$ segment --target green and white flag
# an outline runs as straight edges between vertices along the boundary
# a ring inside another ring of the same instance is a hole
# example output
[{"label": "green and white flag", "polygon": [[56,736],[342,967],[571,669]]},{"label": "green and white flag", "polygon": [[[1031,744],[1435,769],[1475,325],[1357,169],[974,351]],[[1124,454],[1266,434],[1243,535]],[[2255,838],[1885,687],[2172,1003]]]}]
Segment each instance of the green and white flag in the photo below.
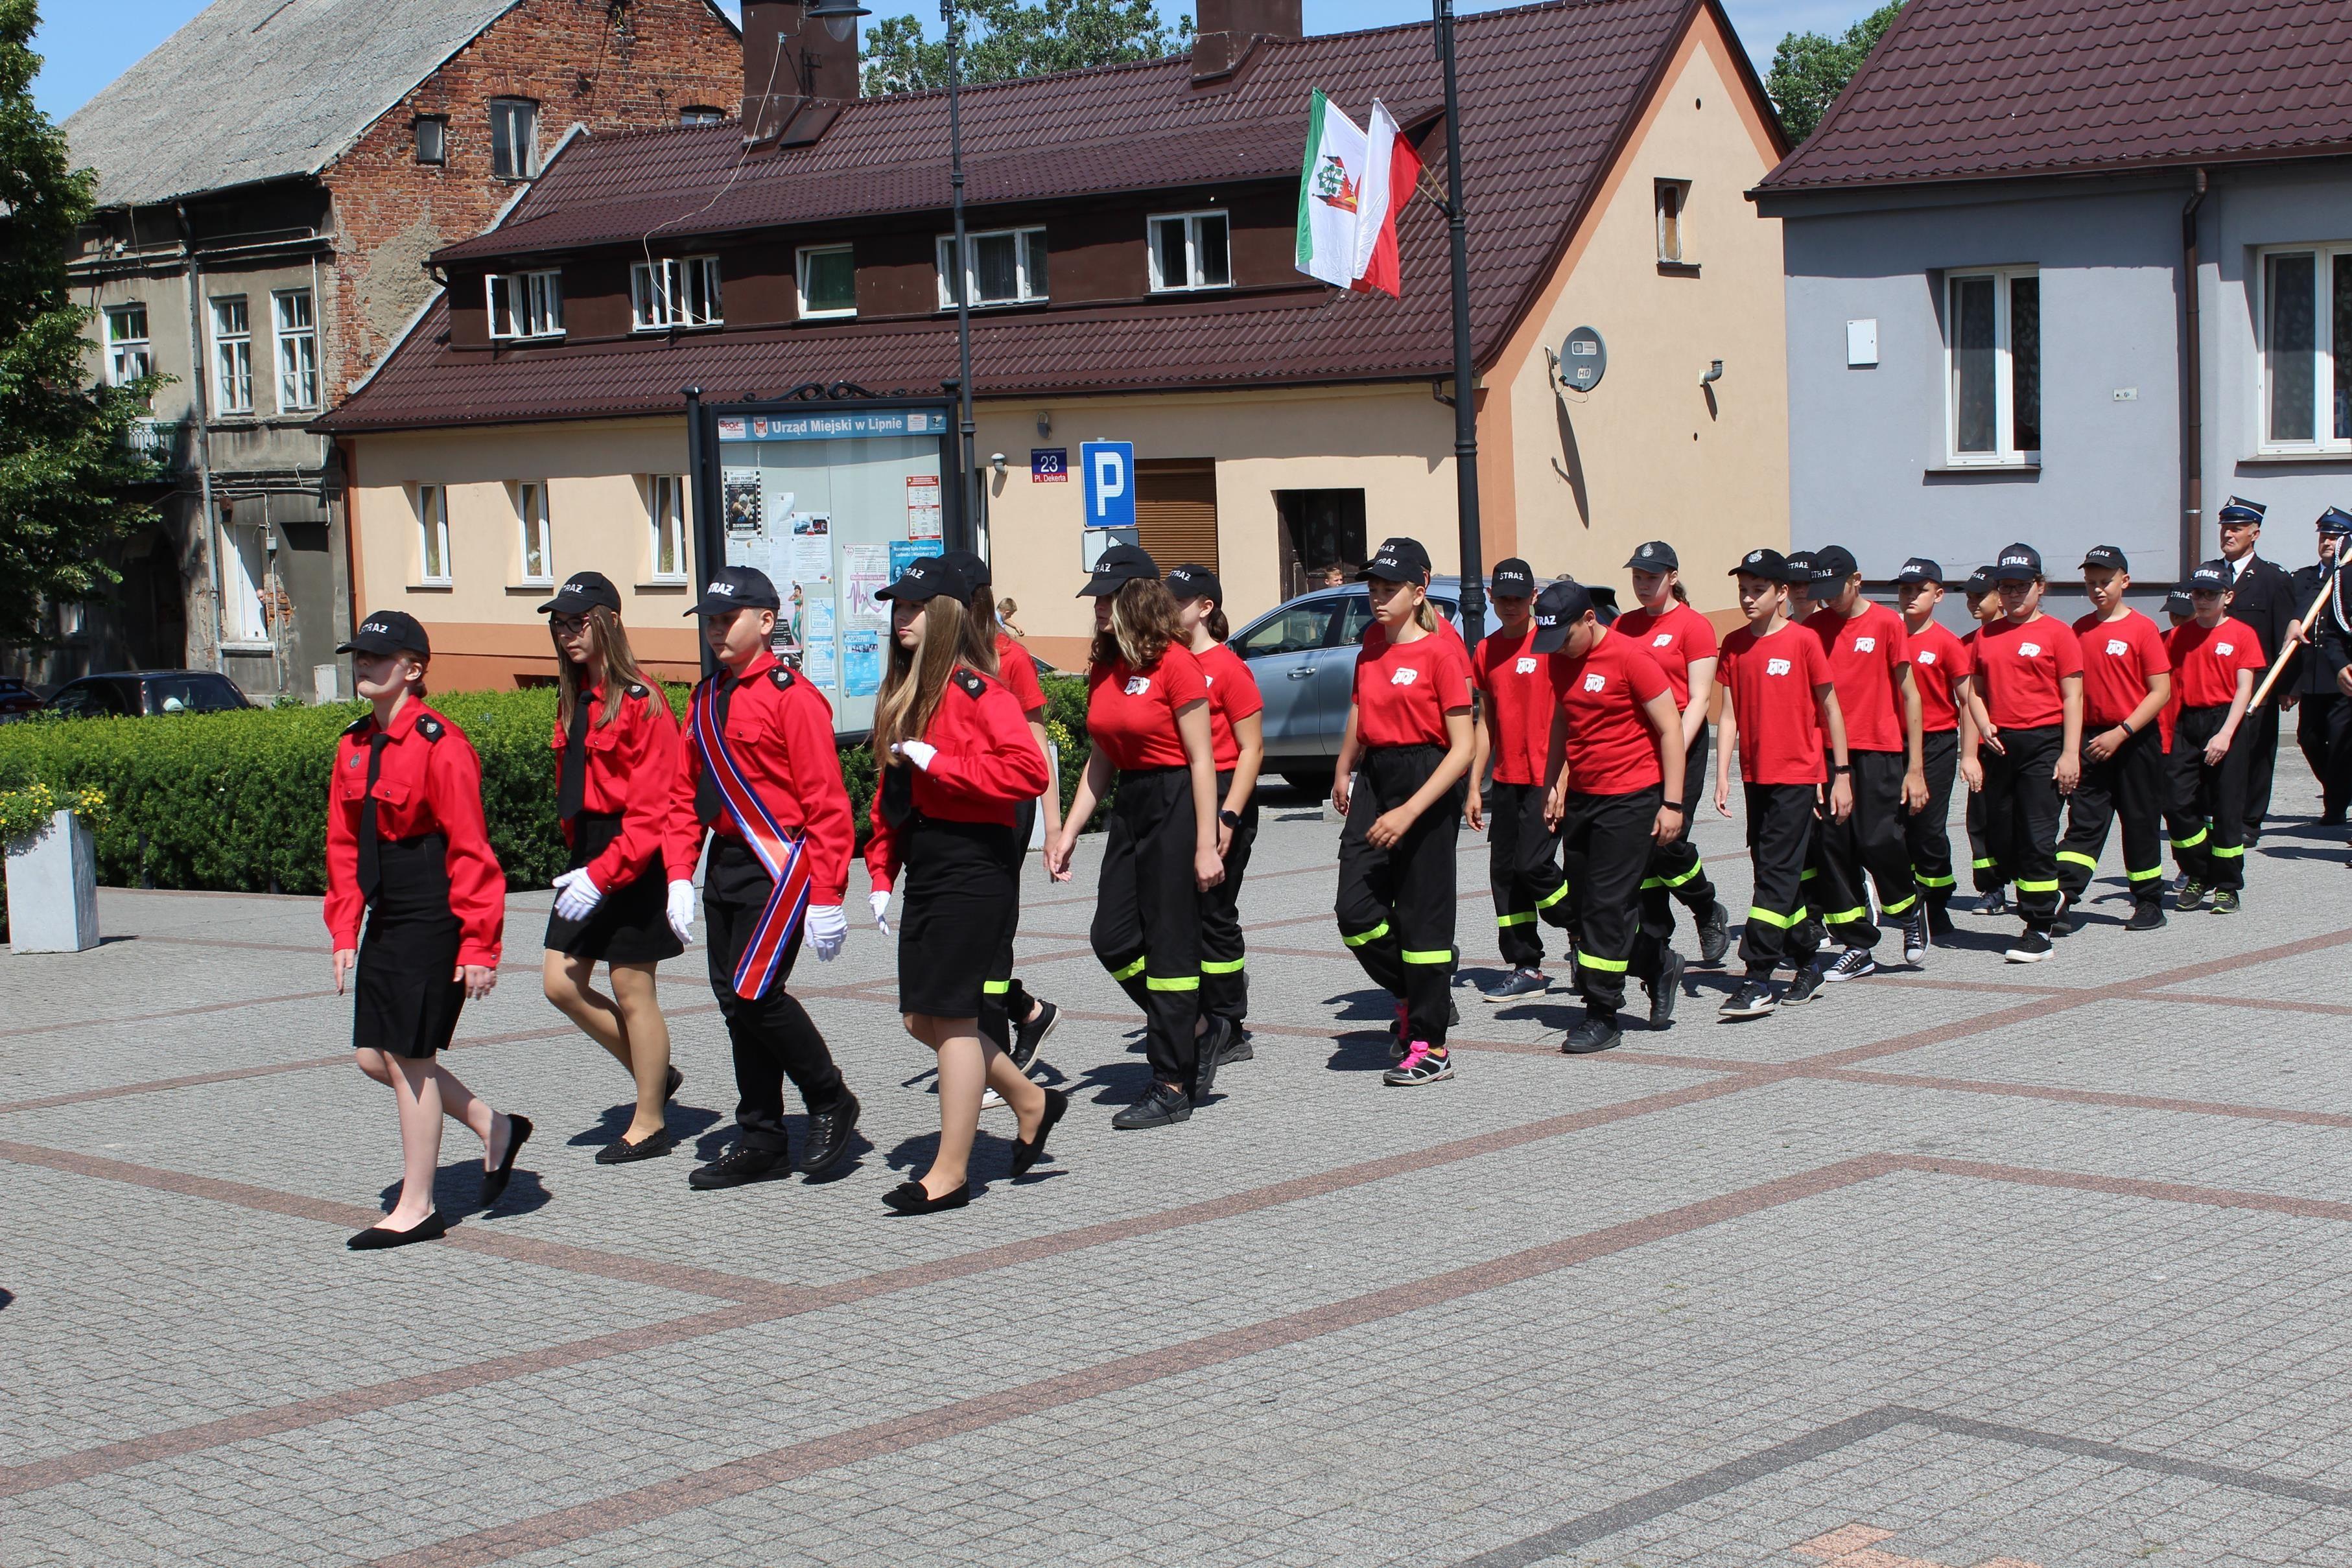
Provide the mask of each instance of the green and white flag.
[{"label": "green and white flag", "polygon": [[1366,135],[1318,89],[1313,93],[1299,197],[1297,239],[1297,268],[1303,273],[1342,289],[1349,287],[1360,274],[1359,247],[1360,210],[1368,170],[1369,149]]}]

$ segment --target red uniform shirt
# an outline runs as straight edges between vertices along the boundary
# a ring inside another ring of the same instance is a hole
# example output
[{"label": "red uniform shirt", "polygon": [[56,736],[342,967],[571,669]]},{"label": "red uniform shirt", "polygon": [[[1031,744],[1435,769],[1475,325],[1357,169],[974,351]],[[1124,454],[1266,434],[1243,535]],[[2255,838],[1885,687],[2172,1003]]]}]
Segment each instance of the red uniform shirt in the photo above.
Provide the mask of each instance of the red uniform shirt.
[{"label": "red uniform shirt", "polygon": [[[623,816],[622,834],[585,866],[592,883],[605,893],[640,879],[662,849],[681,741],[681,729],[667,700],[648,685],[634,685],[627,689],[611,723],[604,721],[604,695],[601,689],[582,694],[592,709],[585,737],[586,761],[583,809],[586,813]],[[569,738],[559,722],[551,739],[559,785]],[[567,819],[561,823],[567,843],[574,841],[574,824]]]},{"label": "red uniform shirt", "polygon": [[1639,643],[1666,674],[1678,710],[1686,709],[1690,700],[1689,664],[1696,660],[1719,658],[1719,643],[1713,626],[1706,616],[1677,601],[1657,615],[1642,607],[1621,615],[1611,628],[1613,634],[1627,636]]},{"label": "red uniform shirt", "polygon": [[1357,710],[1359,738],[1364,746],[1449,745],[1444,715],[1471,706],[1473,684],[1468,649],[1441,621],[1440,629],[1406,643],[1392,643],[1377,624],[1368,631],[1355,666],[1352,699]]},{"label": "red uniform shirt", "polygon": [[2210,631],[2193,620],[2172,630],[2166,637],[2168,653],[2177,673],[2176,688],[2185,707],[2228,706],[2234,701],[2239,670],[2264,671],[2268,664],[2258,634],[2243,622],[2226,616]]},{"label": "red uniform shirt", "polygon": [[2043,614],[2022,625],[2004,618],[1980,629],[1975,651],[1978,680],[1990,720],[1997,728],[2032,728],[2057,725],[2063,721],[2062,679],[2083,674],[2081,643],[2070,627]]},{"label": "red uniform shirt", "polygon": [[[812,879],[811,904],[839,905],[845,894],[854,839],[854,816],[843,780],[829,702],[814,685],[784,668],[763,648],[747,664],[739,678],[723,670],[710,680],[731,683],[723,735],[735,765],[782,831],[805,841]],[[703,762],[690,734],[684,740],[671,793],[669,828],[664,841],[666,868],[672,882],[690,876],[700,854],[704,830],[696,805]],[[710,829],[723,837],[741,839],[724,804]]]},{"label": "red uniform shirt", "polygon": [[1828,657],[1846,732],[1849,751],[1905,752],[1907,747],[1898,679],[1907,662],[1908,630],[1899,615],[1882,605],[1868,602],[1852,617],[1826,608],[1809,616],[1802,624],[1821,640]]},{"label": "red uniform shirt", "polygon": [[1189,762],[1176,724],[1176,712],[1192,702],[1206,702],[1209,691],[1199,663],[1188,649],[1171,644],[1157,662],[1139,674],[1121,659],[1108,667],[1090,665],[1087,723],[1089,741],[1121,770],[1186,767]]},{"label": "red uniform shirt", "polygon": [[1958,718],[1955,690],[1958,682],[1972,674],[1973,663],[1969,643],[1932,620],[1916,633],[1906,633],[1906,654],[1912,665],[1914,681],[1920,693],[1924,733],[1938,733],[1957,730]]},{"label": "red uniform shirt", "polygon": [[1545,783],[1551,721],[1559,703],[1552,684],[1553,658],[1532,653],[1533,624],[1517,639],[1497,631],[1482,640],[1472,658],[1474,685],[1485,697],[1485,711],[1493,737],[1493,779],[1499,784],[1531,785]]},{"label": "red uniform shirt", "polygon": [[1208,650],[1195,655],[1209,694],[1213,767],[1222,773],[1236,767],[1241,750],[1234,727],[1237,722],[1263,712],[1263,696],[1246,664],[1224,643],[1213,643]]},{"label": "red uniform shirt", "polygon": [[1822,640],[1792,623],[1783,623],[1779,631],[1760,639],[1751,627],[1740,627],[1723,640],[1717,674],[1729,689],[1743,783],[1816,785],[1825,780],[1827,739],[1821,722],[1815,690],[1834,681]]},{"label": "red uniform shirt", "polygon": [[1016,697],[1007,686],[968,669],[958,670],[920,737],[937,749],[927,768],[903,761],[887,764],[868,809],[871,831],[864,854],[873,888],[888,891],[904,862],[907,818],[892,824],[886,796],[895,792],[892,775],[901,775],[912,810],[926,817],[945,821],[1015,825],[1019,803],[1036,798],[1051,781],[1047,767]]},{"label": "red uniform shirt", "polygon": [[1657,736],[1642,712],[1654,697],[1671,695],[1670,679],[1644,648],[1612,627],[1583,655],[1551,654],[1553,685],[1566,718],[1566,751],[1570,789],[1580,794],[1620,796],[1662,784]]},{"label": "red uniform shirt", "polygon": [[999,679],[1018,703],[1024,716],[1040,715],[1047,704],[1037,674],[1035,662],[1022,644],[1009,633],[1000,630],[996,638],[995,650],[999,662]]},{"label": "red uniform shirt", "polygon": [[2124,723],[2147,696],[2153,674],[2170,672],[2172,663],[2161,632],[2147,615],[2128,609],[2122,617],[2105,622],[2096,612],[2078,619],[2073,625],[2081,644],[2084,668],[2084,734],[2115,727]]},{"label": "red uniform shirt", "polygon": [[[398,841],[438,833],[446,838],[450,906],[461,927],[457,963],[496,968],[500,957],[506,883],[487,834],[478,758],[459,728],[413,697],[401,705],[383,732],[387,737],[373,791],[377,804],[376,833],[379,841]],[[336,950],[357,948],[364,902],[358,883],[358,833],[368,789],[369,756],[378,727],[372,712],[343,730],[330,782],[327,816],[325,919]]]}]

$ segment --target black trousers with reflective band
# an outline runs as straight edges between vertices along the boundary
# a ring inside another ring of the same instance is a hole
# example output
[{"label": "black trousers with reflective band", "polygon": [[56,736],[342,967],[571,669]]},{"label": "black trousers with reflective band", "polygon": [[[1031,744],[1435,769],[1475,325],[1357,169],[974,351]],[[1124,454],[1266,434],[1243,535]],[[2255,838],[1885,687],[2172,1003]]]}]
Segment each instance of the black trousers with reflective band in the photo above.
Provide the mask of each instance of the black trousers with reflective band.
[{"label": "black trousers with reflective band", "polygon": [[1928,792],[1928,801],[1923,810],[1905,817],[1906,845],[1918,894],[1932,907],[1941,908],[1948,902],[1958,882],[1952,861],[1948,818],[1950,801],[1957,777],[1958,731],[1931,731],[1923,736],[1923,767]]},{"label": "black trousers with reflective band", "polygon": [[2165,758],[2158,727],[2153,725],[2131,737],[2105,762],[2084,757],[2080,784],[2066,803],[2066,831],[2056,855],[2063,893],[2078,904],[2094,877],[2112,825],[2120,821],[2124,863],[2136,901],[2155,903],[2162,891],[2162,859],[2165,792]]},{"label": "black trousers with reflective band", "polygon": [[1660,789],[1654,787],[1627,794],[1603,795],[1568,793],[1561,826],[1562,858],[1578,937],[1578,962],[1589,1012],[1612,1016],[1623,1005],[1627,976],[1646,981],[1657,977],[1664,945],[1639,916],[1639,894],[1655,843],[1652,834],[1663,798]]},{"label": "black trousers with reflective band", "polygon": [[[1989,894],[2007,885],[2008,871],[2000,864],[1994,849],[1990,803],[1982,790],[1971,790],[1968,796],[1965,811],[1965,824],[1971,852],[1973,887],[1979,895]],[[1989,748],[1979,747],[1979,758],[1990,758]]]},{"label": "black trousers with reflective band", "polygon": [[[2335,691],[2305,695],[2297,706],[2297,743],[2322,788],[2323,810],[2329,819],[2343,816],[2352,802],[2352,701]],[[2308,650],[2303,657],[2314,657]]]},{"label": "black trousers with reflective band", "polygon": [[1880,939],[1865,881],[1875,885],[1880,910],[1889,918],[1906,918],[1917,902],[1917,888],[1913,875],[1902,791],[1906,758],[1903,752],[1850,750],[1853,809],[1844,822],[1823,820],[1822,864],[1824,873],[1812,894],[1824,905],[1814,913],[1835,939],[1848,946],[1871,947]]},{"label": "black trousers with reflective band", "polygon": [[[1224,879],[1220,884],[1199,894],[1202,962],[1202,1007],[1205,1012],[1240,1023],[1247,1014],[1246,945],[1236,904],[1259,826],[1259,809],[1255,789],[1233,832],[1223,859]],[[1222,804],[1231,785],[1232,771],[1218,775],[1217,798]]]},{"label": "black trousers with reflective band", "polygon": [[1753,892],[1740,942],[1740,956],[1749,979],[1767,979],[1779,964],[1801,971],[1810,965],[1817,949],[1816,926],[1810,917],[1804,877],[1815,819],[1817,786],[1807,784],[1748,784],[1743,785],[1748,842],[1751,859]]},{"label": "black trousers with reflective band", "polygon": [[2005,753],[1983,746],[1979,752],[1984,773],[1988,830],[1993,855],[2014,881],[2019,909],[2029,926],[2046,932],[2054,922],[2060,888],[2056,860],[2062,804],[2053,772],[2061,750],[2063,727],[2004,729],[2000,736]]},{"label": "black trousers with reflective band", "polygon": [[802,931],[796,930],[765,998],[754,1000],[739,997],[733,989],[733,974],[765,908],[773,884],[761,862],[740,839],[715,837],[708,859],[704,892],[709,977],[730,1035],[739,1092],[737,1118],[745,1147],[781,1151],[788,1147],[783,1118],[782,1082],[789,1078],[811,1113],[832,1109],[849,1095],[824,1040],[801,1004],[785,990],[801,947]]},{"label": "black trousers with reflective band", "polygon": [[1490,874],[1500,956],[1513,968],[1537,968],[1545,958],[1538,921],[1566,929],[1570,922],[1567,889],[1559,863],[1559,835],[1544,820],[1545,788],[1541,785],[1496,782],[1486,792]]},{"label": "black trousers with reflective band", "polygon": [[2228,719],[2227,705],[2182,709],[2171,753],[2167,817],[2177,864],[2187,876],[2211,888],[2236,890],[2243,888],[2246,803],[2250,768],[2258,762],[2259,736],[2253,734],[2253,711],[2248,711],[2220,765],[2206,763],[2203,752]]},{"label": "black trousers with reflective band", "polygon": [[1684,809],[1680,831],[1673,842],[1661,848],[1654,844],[1641,891],[1643,921],[1646,930],[1662,944],[1672,936],[1672,901],[1678,901],[1695,915],[1702,915],[1717,903],[1717,893],[1706,873],[1699,852],[1690,841],[1691,827],[1704,789],[1709,732],[1703,723],[1686,751],[1682,803]]},{"label": "black trousers with reflective band", "polygon": [[2242,844],[2258,839],[2269,813],[2282,714],[2274,694],[2259,707],[2251,706],[2241,723],[2240,732],[2247,749],[2244,789],[2245,801],[2242,814]]},{"label": "black trousers with reflective band", "polygon": [[1198,1050],[1195,1028],[1201,1008],[1202,958],[1200,897],[1194,873],[1196,819],[1189,768],[1121,770],[1107,835],[1090,941],[1098,958],[1146,1016],[1148,1058],[1158,1080],[1193,1089]]},{"label": "black trousers with reflective band", "polygon": [[1445,1043],[1450,989],[1458,956],[1454,943],[1457,904],[1455,854],[1466,783],[1459,781],[1416,820],[1393,846],[1382,850],[1369,842],[1370,829],[1381,814],[1404,803],[1429,779],[1447,754],[1442,747],[1370,747],[1362,754],[1340,845],[1335,913],[1340,935],[1373,982],[1407,1004],[1407,1039],[1440,1048]]},{"label": "black trousers with reflective band", "polygon": [[[1025,1020],[1035,1004],[1013,973],[1013,949],[1018,918],[1008,922],[1002,935],[1001,950],[988,976],[978,1021],[981,1033],[1002,1050],[1011,1051],[1013,1020]],[[1024,872],[1039,805],[1034,799],[1018,807],[1012,841],[1013,869],[1016,889]]]}]

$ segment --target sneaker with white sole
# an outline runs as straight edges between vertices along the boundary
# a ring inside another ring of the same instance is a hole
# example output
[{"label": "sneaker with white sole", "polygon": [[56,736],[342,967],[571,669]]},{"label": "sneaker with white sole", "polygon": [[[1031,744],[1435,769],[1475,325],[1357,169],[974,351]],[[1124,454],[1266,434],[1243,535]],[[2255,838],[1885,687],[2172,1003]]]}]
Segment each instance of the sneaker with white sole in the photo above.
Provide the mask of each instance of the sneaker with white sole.
[{"label": "sneaker with white sole", "polygon": [[1482,994],[1488,1002],[1498,1004],[1548,992],[1550,988],[1550,979],[1538,969],[1523,967],[1514,969],[1504,980],[1491,987],[1483,988]]},{"label": "sneaker with white sole", "polygon": [[1751,978],[1744,981],[1738,988],[1718,1007],[1718,1016],[1727,1019],[1749,1019],[1768,1016],[1775,1010],[1777,1000],[1769,981]]},{"label": "sneaker with white sole", "polygon": [[2046,933],[2032,927],[2027,927],[2004,953],[2006,960],[2012,963],[2035,963],[2047,959],[2053,948],[2053,944]]},{"label": "sneaker with white sole", "polygon": [[1824,985],[1822,971],[1809,967],[1799,970],[1792,980],[1783,990],[1779,998],[1781,1005],[1796,1006],[1810,1002],[1819,995]]},{"label": "sneaker with white sole", "polygon": [[1906,963],[1915,967],[1923,967],[1928,951],[1930,933],[1927,910],[1923,907],[1915,907],[1904,923],[1904,953]]},{"label": "sneaker with white sole", "polygon": [[1875,972],[1876,965],[1869,948],[1847,947],[1832,962],[1822,967],[1820,972],[1825,982],[1833,984],[1868,976]]},{"label": "sneaker with white sole", "polygon": [[1443,1049],[1433,1050],[1425,1041],[1412,1041],[1397,1065],[1384,1072],[1384,1082],[1392,1086],[1418,1086],[1451,1078],[1454,1073],[1449,1052]]}]

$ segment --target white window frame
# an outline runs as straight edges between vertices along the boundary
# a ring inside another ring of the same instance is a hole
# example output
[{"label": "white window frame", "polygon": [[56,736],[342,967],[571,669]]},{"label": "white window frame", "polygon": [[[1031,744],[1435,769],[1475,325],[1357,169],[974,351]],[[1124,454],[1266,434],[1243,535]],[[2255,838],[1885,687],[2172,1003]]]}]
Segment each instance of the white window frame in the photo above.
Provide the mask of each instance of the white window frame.
[{"label": "white window frame", "polygon": [[[795,253],[795,268],[798,316],[803,319],[846,319],[857,315],[855,296],[855,254],[853,246],[845,244],[802,246]],[[808,267],[811,256],[832,254],[848,254],[852,259],[852,303],[846,308],[818,308],[811,305],[807,290]]]},{"label": "white window frame", "polygon": [[562,271],[551,269],[510,274],[490,274],[486,279],[486,302],[489,315],[490,337],[499,340],[527,340],[563,336]]},{"label": "white window frame", "polygon": [[252,395],[251,329],[248,298],[245,295],[208,297],[207,312],[211,331],[215,414],[247,415],[255,413]]},{"label": "white window frame", "polygon": [[[1688,230],[1688,200],[1693,183],[1685,179],[1658,178],[1654,183],[1654,211],[1656,233],[1656,260],[1669,266],[1692,266]],[[1673,204],[1669,214],[1669,196]]]},{"label": "white window frame", "polygon": [[[149,335],[147,308],[143,302],[131,302],[105,308],[104,314],[109,385],[120,387],[152,372],[152,340]],[[138,332],[134,335],[124,330],[135,317]]]},{"label": "white window frame", "polygon": [[446,166],[448,155],[449,119],[445,115],[419,115],[412,124],[412,145],[415,163],[427,166]]},{"label": "white window frame", "polygon": [[[1946,463],[1952,467],[2009,468],[2039,466],[2042,450],[2015,447],[2015,382],[2011,341],[2012,286],[2017,280],[2041,277],[2038,266],[1954,267],[1942,274],[1944,327],[1943,388]],[[1995,449],[1989,452],[1962,452],[1959,447],[1960,400],[1957,384],[1959,315],[1956,291],[1960,283],[1989,278],[1993,281],[1995,306]]]},{"label": "white window frame", "polygon": [[[971,264],[975,247],[983,240],[1006,237],[1014,239],[1017,287],[1015,298],[984,301],[973,297],[971,309],[1000,308],[1047,301],[1050,277],[1043,288],[1033,277],[1033,239],[1037,251],[1044,250],[1045,229],[1042,225],[967,233],[963,284],[967,295],[971,293],[974,269]],[[957,303],[950,284],[953,235],[938,235],[935,251],[940,310],[953,310]]]},{"label": "white window frame", "polygon": [[518,525],[517,585],[527,587],[551,587],[555,583],[547,482],[526,481],[514,484],[513,497]]},{"label": "white window frame", "polygon": [[[518,181],[532,179],[541,172],[539,147],[539,104],[534,100],[518,98],[499,98],[489,100],[493,177]],[[496,166],[503,126],[510,154],[520,152],[520,164],[502,171]],[[527,133],[519,142],[513,134],[512,120],[519,117],[524,121]]]},{"label": "white window frame", "polygon": [[[281,412],[315,409],[320,403],[320,382],[315,301],[310,288],[278,290],[272,294],[272,322],[278,406]],[[299,320],[289,319],[299,307]]]},{"label": "white window frame", "polygon": [[[648,527],[648,581],[660,584],[683,584],[688,581],[687,557],[687,489],[683,475],[651,475],[641,476],[647,505]],[[666,530],[672,564],[666,569],[663,563]]]},{"label": "white window frame", "polygon": [[[2262,247],[2256,254],[2253,277],[2256,364],[2258,450],[2264,454],[2352,453],[2352,434],[2335,434],[2335,382],[2337,354],[2352,354],[2352,343],[2336,343],[2332,286],[2334,269],[2352,266],[2352,240],[2282,245]],[[2308,439],[2279,439],[2272,431],[2274,380],[2272,368],[2272,263],[2285,256],[2311,256],[2314,259],[2313,436]]]},{"label": "white window frame", "polygon": [[[222,591],[222,641],[226,646],[251,650],[270,648],[273,644],[269,616],[265,607],[265,597],[272,591],[265,528],[259,525],[238,523],[225,516],[219,519],[217,546]],[[257,578],[251,567],[258,564],[261,574]]]},{"label": "white window frame", "polygon": [[664,257],[634,263],[631,267],[633,329],[638,331],[710,328],[723,324],[719,260],[715,255],[681,257]]},{"label": "white window frame", "polygon": [[[417,580],[420,586],[448,587],[453,582],[447,510],[446,486],[436,484],[421,484],[415,486],[415,505],[418,527]],[[432,569],[436,557],[441,570],[436,573]]]},{"label": "white window frame", "polygon": [[[1223,208],[1151,214],[1147,223],[1147,252],[1150,293],[1198,292],[1230,289],[1234,286],[1231,250],[1231,215]],[[1203,281],[1202,219],[1217,219],[1224,230],[1224,280]],[[1163,276],[1160,231],[1167,225],[1181,225],[1187,271],[1184,279],[1171,281]]]},{"label": "white window frame", "polygon": [[679,120],[680,127],[695,127],[724,123],[727,112],[721,108],[705,105],[688,105],[681,108]]}]

